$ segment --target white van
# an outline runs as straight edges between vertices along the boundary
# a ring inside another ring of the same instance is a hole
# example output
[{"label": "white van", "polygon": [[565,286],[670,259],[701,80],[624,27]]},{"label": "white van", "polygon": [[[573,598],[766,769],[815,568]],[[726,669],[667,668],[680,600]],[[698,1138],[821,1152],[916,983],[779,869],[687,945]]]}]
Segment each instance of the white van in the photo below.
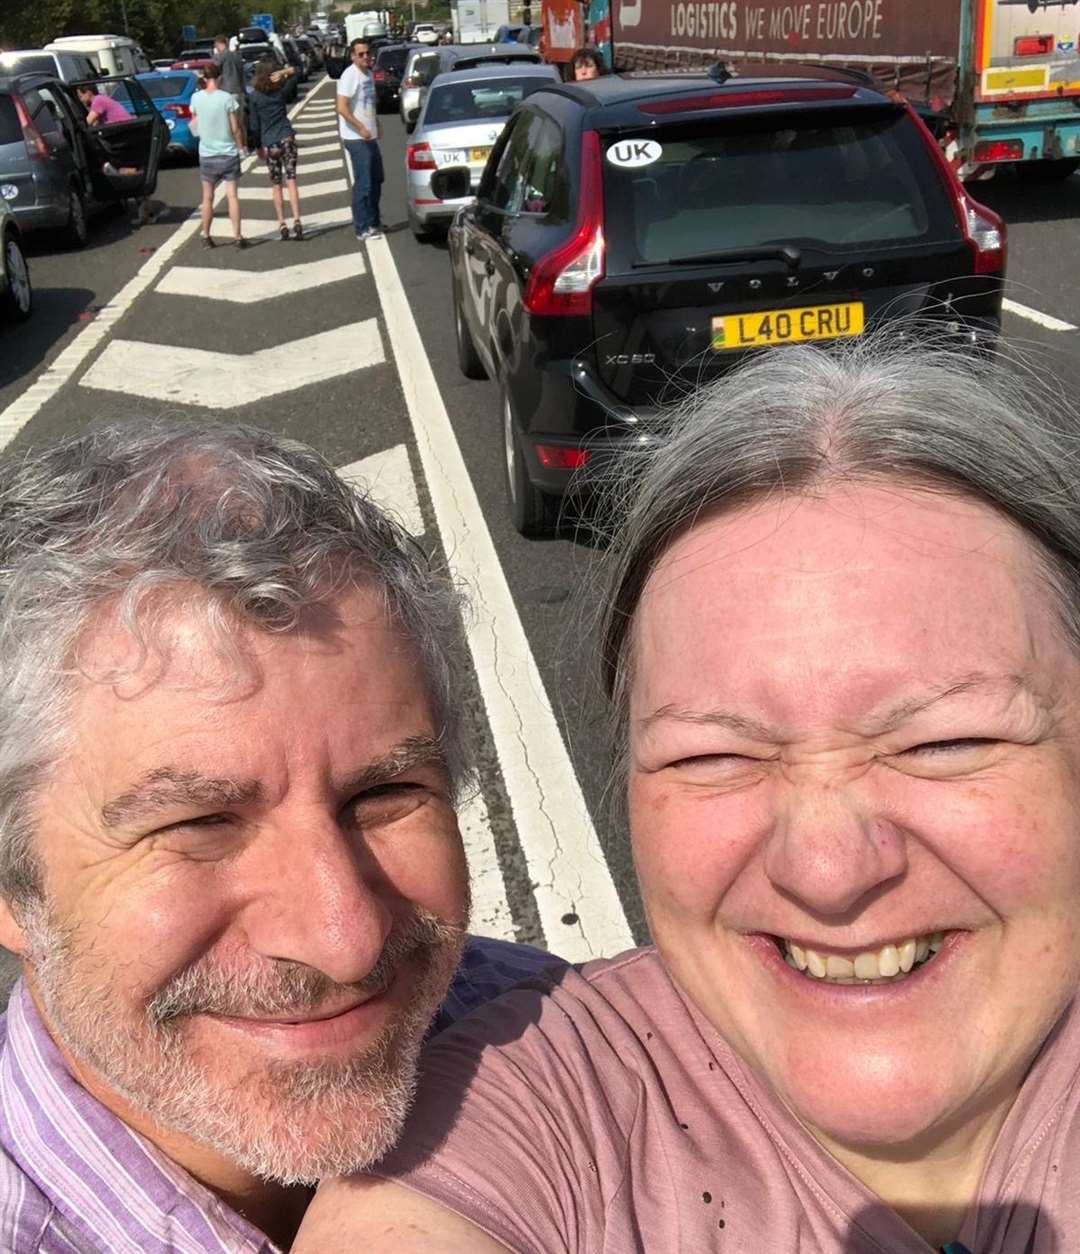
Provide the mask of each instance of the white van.
[{"label": "white van", "polygon": [[46,51],[85,53],[96,63],[102,75],[128,75],[151,71],[152,65],[141,47],[133,40],[125,36],[103,34],[68,36],[56,39],[46,45]]},{"label": "white van", "polygon": [[65,82],[83,81],[100,75],[100,68],[83,52],[54,52],[41,49],[10,50],[0,54],[0,73],[9,74],[36,72],[48,74]]}]

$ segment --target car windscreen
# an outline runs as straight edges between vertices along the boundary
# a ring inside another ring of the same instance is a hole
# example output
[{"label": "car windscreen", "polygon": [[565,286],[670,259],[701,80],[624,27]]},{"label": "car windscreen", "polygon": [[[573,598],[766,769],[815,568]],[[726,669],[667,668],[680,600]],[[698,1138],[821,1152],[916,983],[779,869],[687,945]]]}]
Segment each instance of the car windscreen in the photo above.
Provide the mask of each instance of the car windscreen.
[{"label": "car windscreen", "polygon": [[23,134],[14,103],[11,97],[5,94],[0,94],[0,147],[10,144],[23,142]]},{"label": "car windscreen", "polygon": [[34,72],[39,72],[51,75],[56,75],[57,71],[56,63],[53,57],[47,54],[27,54],[21,56],[5,58],[0,63],[3,72],[12,74]]},{"label": "car windscreen", "polygon": [[139,80],[151,99],[162,99],[175,97],[183,94],[191,80],[186,76],[171,76],[163,78],[155,79],[143,78]]},{"label": "car windscreen", "polygon": [[494,119],[502,119],[508,116],[519,101],[542,86],[549,85],[549,79],[538,77],[501,78],[484,81],[452,83],[433,87],[427,102],[424,118],[424,125]]},{"label": "car windscreen", "polygon": [[891,109],[869,111],[715,121],[653,128],[645,134],[606,137],[603,166],[606,236],[622,269],[738,249],[787,244],[834,253],[865,250],[869,246],[904,246],[957,234],[959,229],[948,195],[918,132],[906,115]]}]

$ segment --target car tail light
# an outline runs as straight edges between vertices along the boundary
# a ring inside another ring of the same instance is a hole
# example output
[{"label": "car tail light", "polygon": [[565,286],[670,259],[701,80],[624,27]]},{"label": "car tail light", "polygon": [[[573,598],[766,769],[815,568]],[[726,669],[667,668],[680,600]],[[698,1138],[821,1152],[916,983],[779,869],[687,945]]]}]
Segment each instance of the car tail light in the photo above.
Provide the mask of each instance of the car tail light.
[{"label": "car tail light", "polygon": [[536,262],[528,279],[523,296],[523,305],[532,315],[591,315],[593,287],[604,276],[603,198],[600,139],[596,131],[587,131],[582,136],[581,169],[577,218],[573,236]]},{"label": "car tail light", "polygon": [[686,96],[646,103],[639,106],[639,111],[648,114],[660,115],[732,107],[811,102],[823,100],[844,100],[853,98],[857,90],[853,87],[805,87],[796,89],[768,89],[711,93],[703,95]]},{"label": "car tail light", "polygon": [[589,450],[577,448],[544,445],[538,444],[535,446],[538,459],[542,467],[548,469],[556,469],[577,470],[585,466],[590,456]]},{"label": "car tail light", "polygon": [[50,156],[50,149],[41,134],[31,120],[26,110],[24,101],[16,94],[13,98],[19,123],[21,127],[28,155],[31,160],[46,159]]},{"label": "car tail light", "polygon": [[983,163],[1021,160],[1024,156],[1024,148],[1023,141],[1019,139],[979,141],[973,151],[974,162]]},{"label": "car tail light", "polygon": [[423,142],[419,144],[408,145],[406,153],[408,170],[432,170],[436,168],[436,161],[429,143]]},{"label": "car tail light", "polygon": [[165,106],[165,110],[180,119],[186,120],[191,119],[192,115],[190,107],[185,104],[169,104]]},{"label": "car tail light", "polygon": [[384,80],[386,76],[383,70],[376,68],[373,72],[373,79],[377,82],[385,81]]},{"label": "car tail light", "polygon": [[1054,52],[1054,35],[1050,34],[1018,37],[1014,41],[1014,56],[1028,56],[1043,55]]},{"label": "car tail light", "polygon": [[1004,220],[990,209],[974,200],[966,191],[950,165],[941,147],[921,118],[908,105],[906,109],[920,131],[936,162],[943,178],[963,233],[973,252],[975,274],[996,274],[1004,271],[1007,251],[1007,232]]}]

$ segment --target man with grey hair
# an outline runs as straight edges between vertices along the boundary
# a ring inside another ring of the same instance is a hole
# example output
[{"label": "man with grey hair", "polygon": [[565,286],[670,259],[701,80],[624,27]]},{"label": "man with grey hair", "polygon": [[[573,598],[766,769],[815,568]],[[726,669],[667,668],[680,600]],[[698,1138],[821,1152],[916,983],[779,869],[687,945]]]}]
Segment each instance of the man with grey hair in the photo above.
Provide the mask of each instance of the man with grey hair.
[{"label": "man with grey hair", "polygon": [[412,1096],[421,1039],[550,961],[527,947],[467,939],[467,869],[454,809],[464,769],[458,694],[459,609],[453,588],[405,533],[308,448],[252,428],[140,424],[109,427],[0,462],[0,943],[23,956],[23,971],[0,1025],[0,1248],[6,1251],[264,1253],[288,1246],[318,1179],[370,1165],[395,1142]]}]

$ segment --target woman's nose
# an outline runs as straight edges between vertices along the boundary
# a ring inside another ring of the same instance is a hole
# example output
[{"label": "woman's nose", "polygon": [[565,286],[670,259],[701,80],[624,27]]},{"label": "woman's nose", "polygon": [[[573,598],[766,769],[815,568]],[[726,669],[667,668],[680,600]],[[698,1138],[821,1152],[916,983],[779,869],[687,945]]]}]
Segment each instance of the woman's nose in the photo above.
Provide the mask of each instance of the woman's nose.
[{"label": "woman's nose", "polygon": [[764,863],[767,876],[774,885],[818,916],[840,916],[853,910],[865,896],[905,873],[908,863],[906,834],[889,819],[862,812],[858,800],[840,787],[810,783],[791,786],[770,833]]}]

